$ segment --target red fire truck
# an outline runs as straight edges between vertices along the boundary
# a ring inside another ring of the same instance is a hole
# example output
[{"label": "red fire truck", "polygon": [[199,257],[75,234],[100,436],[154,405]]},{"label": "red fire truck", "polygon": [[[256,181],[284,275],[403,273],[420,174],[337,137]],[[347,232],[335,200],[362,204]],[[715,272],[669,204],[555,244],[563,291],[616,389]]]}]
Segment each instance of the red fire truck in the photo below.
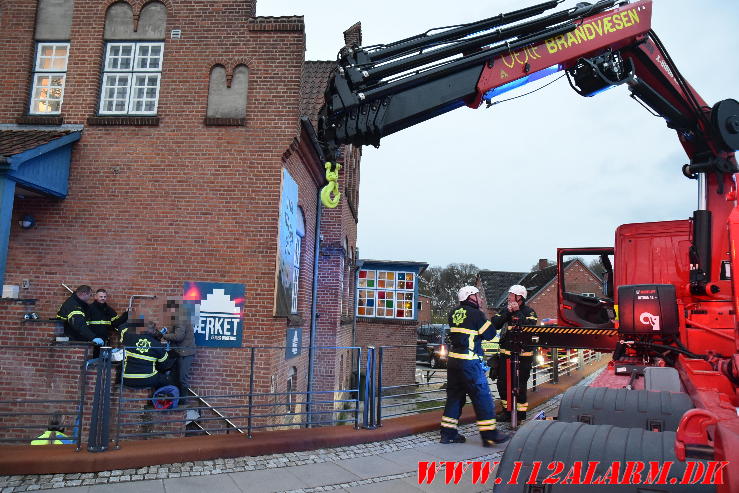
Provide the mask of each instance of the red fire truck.
[{"label": "red fire truck", "polygon": [[[576,463],[593,463],[601,475],[610,464],[673,464],[672,470],[654,485],[617,485],[615,491],[700,491],[739,492],[739,334],[738,330],[739,288],[732,275],[739,267],[736,243],[739,239],[735,150],[739,149],[739,102],[729,98],[709,106],[683,77],[651,26],[652,0],[605,0],[557,11],[558,1],[550,1],[476,22],[425,33],[391,43],[368,47],[348,46],[341,50],[327,90],[319,122],[319,134],[327,161],[337,160],[342,145],[378,145],[383,137],[462,106],[477,108],[504,92],[555,72],[564,71],[573,89],[583,96],[593,96],[612,86],[625,85],[633,98],[662,118],[679,139],[689,159],[681,172],[699,185],[699,206],[688,220],[621,225],[616,231],[614,247],[559,249],[558,254],[560,270],[566,255],[598,255],[606,271],[603,296],[594,298],[569,291],[561,269],[559,273],[559,310],[557,326],[513,328],[522,346],[586,348],[613,352],[613,363],[588,386],[570,389],[562,398],[556,421],[530,421],[521,427],[507,447],[497,473],[503,479],[515,472],[534,481],[495,485],[496,491],[544,492],[567,491],[578,486],[543,482],[552,469],[535,470],[535,464],[561,463],[566,472]],[[723,484],[680,484],[687,465],[691,461],[722,461]],[[597,491],[588,485],[577,491]]]}]

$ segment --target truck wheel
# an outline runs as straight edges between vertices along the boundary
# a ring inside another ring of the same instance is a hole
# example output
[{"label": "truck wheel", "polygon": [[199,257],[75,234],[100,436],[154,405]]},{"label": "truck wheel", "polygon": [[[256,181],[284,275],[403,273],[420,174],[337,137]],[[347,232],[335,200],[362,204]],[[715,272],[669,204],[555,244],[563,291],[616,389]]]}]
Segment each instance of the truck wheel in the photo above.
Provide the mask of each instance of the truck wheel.
[{"label": "truck wheel", "polygon": [[[588,425],[583,423],[533,420],[523,425],[508,443],[496,474],[503,481],[494,488],[495,493],[531,493],[529,481],[541,486],[543,480],[556,481],[540,490],[549,493],[562,493],[576,491],[619,493],[659,492],[664,493],[716,493],[716,486],[711,484],[680,484],[686,469],[686,462],[679,462],[674,453],[675,432],[654,432],[636,428],[624,428],[608,425]],[[639,473],[642,481],[648,476],[651,462],[659,466],[671,463],[664,485],[639,484],[633,473],[625,484],[594,484],[600,476],[612,477],[613,471],[618,471],[619,481],[627,471],[627,463],[632,463],[632,474],[634,462],[646,467]],[[576,464],[580,464],[579,479],[586,480],[590,461],[594,464],[589,487],[586,483],[575,486],[564,480]],[[515,484],[508,484],[516,468],[520,469]],[[614,462],[619,463],[618,469],[610,469]],[[537,473],[534,469],[535,462],[541,465]],[[705,462],[694,459],[688,461]]]}]

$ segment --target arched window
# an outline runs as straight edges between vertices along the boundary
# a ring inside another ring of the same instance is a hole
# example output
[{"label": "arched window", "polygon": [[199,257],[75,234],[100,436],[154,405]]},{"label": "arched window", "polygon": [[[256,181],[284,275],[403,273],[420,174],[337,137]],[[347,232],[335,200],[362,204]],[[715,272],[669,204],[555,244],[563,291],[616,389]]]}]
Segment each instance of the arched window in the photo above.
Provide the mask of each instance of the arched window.
[{"label": "arched window", "polygon": [[287,413],[295,413],[295,407],[296,397],[293,393],[297,391],[297,368],[294,366],[289,368],[288,373],[286,388],[287,396]]},{"label": "arched window", "polygon": [[73,0],[40,0],[38,4],[35,29],[36,51],[32,81],[31,98],[29,110],[29,115],[61,115],[70,45],[70,38],[73,8]]},{"label": "arched window", "polygon": [[298,301],[299,285],[301,258],[302,240],[305,235],[305,223],[303,209],[299,206],[297,210],[295,244],[294,248],[293,267],[293,283],[292,290],[291,313],[298,313]]},{"label": "arched window", "polygon": [[164,51],[164,42],[167,13],[166,8],[161,2],[149,2],[141,11],[137,28],[134,32],[133,13],[131,6],[123,2],[118,2],[110,6],[106,14],[105,27],[105,53],[99,109],[100,115],[157,115],[157,110]]}]

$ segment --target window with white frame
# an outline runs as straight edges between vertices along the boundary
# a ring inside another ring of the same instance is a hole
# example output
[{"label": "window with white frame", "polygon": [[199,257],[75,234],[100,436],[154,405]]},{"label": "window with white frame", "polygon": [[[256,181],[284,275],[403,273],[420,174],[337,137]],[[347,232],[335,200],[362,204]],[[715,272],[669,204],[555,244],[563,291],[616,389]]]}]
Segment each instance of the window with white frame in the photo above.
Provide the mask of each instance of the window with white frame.
[{"label": "window with white frame", "polygon": [[293,260],[292,298],[291,301],[291,313],[298,313],[298,305],[299,283],[302,240],[305,234],[305,223],[302,208],[298,207],[297,212],[296,230]]},{"label": "window with white frame", "polygon": [[361,269],[359,273],[357,296],[357,316],[408,319],[413,319],[415,314],[415,301],[414,296],[415,274],[411,272]]},{"label": "window with white frame", "polygon": [[100,115],[155,115],[157,112],[164,46],[163,42],[107,42],[99,111]]},{"label": "window with white frame", "polygon": [[37,46],[33,77],[33,84],[29,114],[60,114],[63,100],[70,43],[51,43],[39,42]]}]

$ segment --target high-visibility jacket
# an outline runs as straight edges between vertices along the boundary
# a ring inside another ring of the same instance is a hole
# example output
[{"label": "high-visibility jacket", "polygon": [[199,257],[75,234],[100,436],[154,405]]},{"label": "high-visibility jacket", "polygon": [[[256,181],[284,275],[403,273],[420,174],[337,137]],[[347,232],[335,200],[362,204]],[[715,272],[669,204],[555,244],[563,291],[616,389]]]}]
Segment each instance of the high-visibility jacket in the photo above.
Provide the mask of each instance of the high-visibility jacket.
[{"label": "high-visibility jacket", "polygon": [[95,300],[88,308],[88,325],[95,334],[102,339],[106,340],[110,329],[116,328],[125,323],[128,319],[128,312],[124,312],[119,315],[106,303],[101,303]]},{"label": "high-visibility jacket", "polygon": [[87,323],[88,317],[88,304],[79,299],[76,294],[72,294],[60,307],[57,313],[57,318],[64,322],[64,332],[71,340],[80,341],[91,341],[97,336]]},{"label": "high-visibility jacket", "polygon": [[166,371],[174,364],[174,360],[168,359],[168,354],[163,344],[150,334],[141,334],[131,333],[128,329],[124,329],[121,334],[125,353],[122,378],[127,379],[143,379],[151,377],[162,371]]},{"label": "high-visibility jacket", "polygon": [[43,433],[31,441],[31,445],[47,445],[52,444],[56,445],[61,444],[71,444],[75,442],[70,439],[69,440],[67,435],[59,431],[48,430]]},{"label": "high-visibility jacket", "polygon": [[[502,309],[493,316],[491,322],[495,329],[499,331],[505,324],[507,327],[516,326],[522,326],[537,325],[538,321],[537,315],[533,309],[525,304],[522,304],[518,310],[514,312],[509,312],[507,306]],[[504,354],[510,354],[510,343],[507,337],[506,330],[501,332],[500,348],[500,352]],[[532,356],[534,351],[523,351],[520,356]]]},{"label": "high-visibility jacket", "polygon": [[448,335],[449,347],[448,357],[466,360],[476,360],[485,358],[482,346],[482,340],[492,340],[496,334],[496,330],[487,319],[482,311],[471,303],[463,300],[458,307],[449,313],[448,320],[450,327]]}]

